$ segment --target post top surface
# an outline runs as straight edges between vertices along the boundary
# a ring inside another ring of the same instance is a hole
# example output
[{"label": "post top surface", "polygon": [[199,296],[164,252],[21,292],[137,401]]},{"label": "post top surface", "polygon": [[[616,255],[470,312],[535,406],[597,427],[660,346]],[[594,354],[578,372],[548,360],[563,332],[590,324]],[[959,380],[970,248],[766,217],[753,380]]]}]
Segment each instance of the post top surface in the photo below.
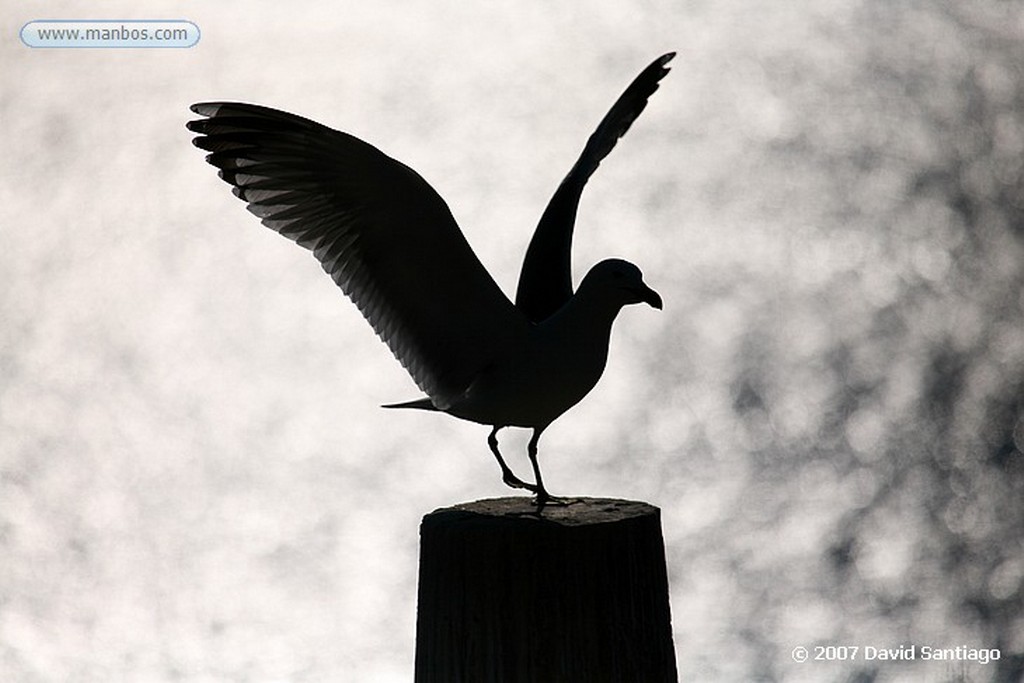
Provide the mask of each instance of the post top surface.
[{"label": "post top surface", "polygon": [[517,496],[473,501],[435,510],[426,517],[456,513],[475,515],[483,517],[514,519],[532,519],[567,526],[581,526],[611,523],[658,513],[660,509],[645,502],[607,498],[573,497],[558,503],[548,503],[540,512],[531,497]]}]

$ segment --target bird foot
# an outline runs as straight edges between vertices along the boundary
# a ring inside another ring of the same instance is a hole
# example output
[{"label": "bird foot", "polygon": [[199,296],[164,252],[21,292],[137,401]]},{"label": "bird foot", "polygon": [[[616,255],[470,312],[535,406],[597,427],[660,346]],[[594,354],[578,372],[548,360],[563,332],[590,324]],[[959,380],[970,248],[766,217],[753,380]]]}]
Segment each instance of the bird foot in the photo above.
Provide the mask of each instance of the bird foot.
[{"label": "bird foot", "polygon": [[542,509],[546,506],[551,506],[562,507],[571,505],[580,501],[574,498],[552,496],[545,491],[539,491],[533,499],[533,503],[537,506],[538,510]]},{"label": "bird foot", "polygon": [[539,490],[537,486],[523,481],[513,474],[511,470],[509,470],[503,473],[503,482],[508,486],[512,488],[523,489],[539,495]]}]

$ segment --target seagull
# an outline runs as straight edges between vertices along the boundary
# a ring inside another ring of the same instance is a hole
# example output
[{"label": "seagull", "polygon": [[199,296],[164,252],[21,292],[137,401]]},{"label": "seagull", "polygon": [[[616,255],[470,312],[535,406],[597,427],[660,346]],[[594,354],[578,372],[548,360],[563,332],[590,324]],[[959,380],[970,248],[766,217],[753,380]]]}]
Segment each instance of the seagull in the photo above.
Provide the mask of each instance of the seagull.
[{"label": "seagull", "polygon": [[[589,178],[647,105],[675,53],[666,53],[647,66],[625,90],[599,124],[545,209],[527,249],[513,305],[475,255],[443,199],[418,173],[361,139],[293,114],[259,105],[229,102],[204,102],[190,108],[203,119],[187,122],[195,146],[208,152],[206,159],[264,225],[309,250],[391,350],[425,396],[415,400],[383,406],[437,411],[492,427],[487,442],[500,467],[504,484],[533,493],[538,507],[555,501],[543,483],[537,455],[539,438],[547,427],[591,391],[605,370],[612,323],[623,306],[644,303],[660,311],[663,299],[644,282],[640,268],[622,259],[606,259],[593,266],[573,292],[570,261],[573,230],[580,197]],[[499,451],[497,433],[508,426],[533,429],[527,449],[534,476],[533,484],[516,476]]]}]

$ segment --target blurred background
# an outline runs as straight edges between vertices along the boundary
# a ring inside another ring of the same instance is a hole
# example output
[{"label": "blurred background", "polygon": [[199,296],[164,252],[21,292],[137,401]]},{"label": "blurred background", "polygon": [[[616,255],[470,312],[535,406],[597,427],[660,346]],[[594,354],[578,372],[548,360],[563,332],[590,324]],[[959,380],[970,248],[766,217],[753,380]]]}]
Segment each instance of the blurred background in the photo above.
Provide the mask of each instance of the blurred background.
[{"label": "blurred background", "polygon": [[[0,235],[0,679],[7,681],[406,681],[411,680],[419,519],[437,506],[509,494],[485,445],[487,428],[437,415],[384,412],[377,405],[417,397],[414,385],[310,255],[258,224],[189,143],[189,103],[232,98],[287,109],[361,137],[418,170],[445,197],[481,259],[509,295],[536,219],[601,116],[635,75],[661,52],[679,52],[649,107],[594,177],[582,199],[574,256],[576,275],[608,255],[633,259],[666,301],[663,313],[635,306],[619,316],[606,375],[591,396],[546,431],[540,458],[553,493],[642,499],[662,507],[680,678],[705,681],[1020,681],[1024,664],[1024,6],[1006,1],[591,2],[583,6],[526,0],[295,4],[111,1],[26,4],[3,12],[0,48]],[[203,31],[197,47],[180,50],[46,50],[22,46],[17,33],[29,19],[189,19]],[[999,648],[995,662],[792,661],[794,646],[910,646]],[[527,473],[524,432],[503,438],[512,463]]]}]

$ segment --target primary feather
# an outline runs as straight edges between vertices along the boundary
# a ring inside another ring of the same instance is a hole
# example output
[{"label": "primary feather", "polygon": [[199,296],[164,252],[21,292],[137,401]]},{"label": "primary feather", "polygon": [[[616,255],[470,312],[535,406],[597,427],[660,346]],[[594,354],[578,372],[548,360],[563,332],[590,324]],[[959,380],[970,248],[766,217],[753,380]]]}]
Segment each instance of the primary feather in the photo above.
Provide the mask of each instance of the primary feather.
[{"label": "primary feather", "polygon": [[571,245],[578,205],[585,185],[599,165],[646,107],[649,99],[659,87],[659,82],[670,70],[665,66],[676,54],[672,51],[656,59],[639,74],[613,105],[590,137],[579,157],[550,200],[531,239],[521,270],[515,304],[531,321],[539,322],[550,316],[568,301],[573,292],[571,272]]},{"label": "primary feather", "polygon": [[219,102],[193,105],[192,110],[208,118],[188,123],[189,129],[200,134],[194,144],[211,153],[206,157],[263,224],[310,250],[437,407],[444,409],[461,396],[500,345],[493,331],[527,324],[472,252],[445,202],[419,174],[365,142],[302,117],[257,105]]}]

